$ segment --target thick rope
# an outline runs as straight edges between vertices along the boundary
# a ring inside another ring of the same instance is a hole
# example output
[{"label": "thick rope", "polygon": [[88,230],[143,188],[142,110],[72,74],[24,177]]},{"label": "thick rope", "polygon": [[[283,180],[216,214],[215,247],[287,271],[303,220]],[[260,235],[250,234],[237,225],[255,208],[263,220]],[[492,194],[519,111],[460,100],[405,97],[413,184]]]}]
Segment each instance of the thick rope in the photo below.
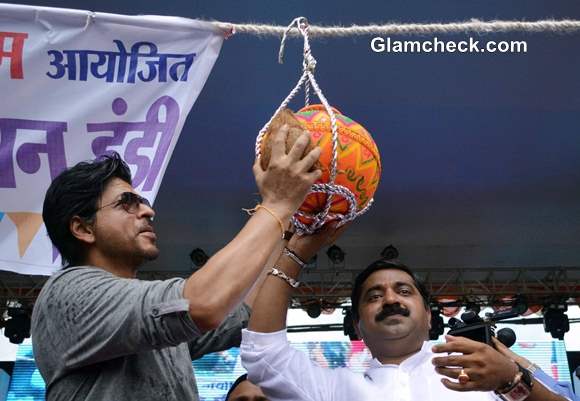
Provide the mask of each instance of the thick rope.
[{"label": "thick rope", "polygon": [[[548,32],[560,34],[580,33],[580,20],[550,20],[528,21],[503,21],[499,20],[483,21],[476,19],[471,19],[471,21],[446,23],[412,23],[406,24],[390,23],[377,25],[327,26],[309,26],[309,37],[343,37],[369,35],[423,35],[442,34],[475,33],[479,34],[490,33],[501,33],[524,32],[529,33]],[[224,32],[261,36],[280,36],[285,34],[287,27],[263,24],[235,24],[224,22],[213,22]],[[286,36],[300,36],[301,32],[289,31]]]}]

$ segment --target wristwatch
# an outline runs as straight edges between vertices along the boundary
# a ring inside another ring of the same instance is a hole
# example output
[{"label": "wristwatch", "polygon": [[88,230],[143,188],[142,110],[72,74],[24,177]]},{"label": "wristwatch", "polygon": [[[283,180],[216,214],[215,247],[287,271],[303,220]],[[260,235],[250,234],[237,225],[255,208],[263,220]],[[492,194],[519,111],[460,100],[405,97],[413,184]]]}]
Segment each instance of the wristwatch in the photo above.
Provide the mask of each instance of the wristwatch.
[{"label": "wristwatch", "polygon": [[518,368],[515,378],[503,387],[495,391],[503,401],[523,401],[527,399],[531,393],[533,385],[533,380],[531,372],[516,362],[515,362]]},{"label": "wristwatch", "polygon": [[536,371],[541,370],[541,368],[536,364],[532,362],[530,362],[529,366],[526,367],[527,370],[533,375],[535,375]]}]

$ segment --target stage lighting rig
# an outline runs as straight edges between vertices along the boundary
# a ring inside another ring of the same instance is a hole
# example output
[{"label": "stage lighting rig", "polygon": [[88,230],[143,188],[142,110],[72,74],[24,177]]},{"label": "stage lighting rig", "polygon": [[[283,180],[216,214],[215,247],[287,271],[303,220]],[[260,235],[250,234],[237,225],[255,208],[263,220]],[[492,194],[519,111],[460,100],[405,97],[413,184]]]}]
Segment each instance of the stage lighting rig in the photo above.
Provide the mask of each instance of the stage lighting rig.
[{"label": "stage lighting rig", "polygon": [[399,252],[396,247],[392,245],[388,245],[381,251],[380,255],[383,259],[387,260],[391,260],[396,259],[399,257]]},{"label": "stage lighting rig", "polygon": [[345,308],[343,311],[344,315],[343,324],[343,333],[348,336],[351,341],[355,341],[360,340],[356,332],[352,315],[352,312],[350,308]]},{"label": "stage lighting rig", "polygon": [[200,268],[206,263],[209,258],[209,257],[202,248],[196,248],[191,251],[189,255],[190,259],[194,265],[198,268]]},{"label": "stage lighting rig", "polygon": [[569,318],[565,313],[567,310],[567,306],[565,302],[555,302],[544,306],[543,315],[543,323],[545,332],[549,332],[553,338],[563,340],[565,333],[570,330]]},{"label": "stage lighting rig", "polygon": [[306,307],[306,311],[309,317],[313,318],[317,318],[321,315],[322,309],[321,305],[319,301],[314,301]]},{"label": "stage lighting rig", "polygon": [[15,308],[8,308],[8,315],[10,318],[5,321],[4,332],[5,337],[7,337],[12,344],[21,344],[25,339],[30,337],[31,322],[30,311],[21,307]]},{"label": "stage lighting rig", "polygon": [[345,258],[345,252],[339,247],[335,245],[331,245],[333,246],[329,247],[326,253],[331,262],[336,265],[341,263],[344,262]]}]

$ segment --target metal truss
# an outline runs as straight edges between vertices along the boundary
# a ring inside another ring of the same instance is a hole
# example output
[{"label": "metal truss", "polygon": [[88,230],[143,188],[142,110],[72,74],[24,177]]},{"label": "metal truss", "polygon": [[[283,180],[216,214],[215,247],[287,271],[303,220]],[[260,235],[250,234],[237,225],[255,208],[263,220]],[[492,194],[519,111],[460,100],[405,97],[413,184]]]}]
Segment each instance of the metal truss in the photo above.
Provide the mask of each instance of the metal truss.
[{"label": "metal truss", "polygon": [[[496,305],[507,297],[516,295],[525,296],[529,305],[542,305],[548,302],[566,302],[570,304],[580,304],[580,267],[556,267],[504,267],[460,268],[419,268],[414,270],[425,282],[434,299],[456,299],[458,303],[477,303],[481,305]],[[323,310],[348,305],[354,279],[359,271],[348,268],[342,264],[325,268],[307,267],[302,273],[300,279],[303,283],[293,298],[292,306],[306,308],[312,304],[319,304]],[[43,276],[22,275],[0,270],[0,311],[10,304],[16,302],[25,306],[33,304],[47,278]],[[139,278],[147,280],[161,280],[176,277],[187,277],[192,273],[185,271],[143,271],[138,274]]]},{"label": "metal truss", "polygon": [[[507,298],[515,296],[525,297],[529,305],[542,305],[549,302],[562,301],[572,304],[580,304],[580,267],[490,267],[488,268],[434,268],[414,269],[415,273],[424,280],[434,300],[447,299],[457,299],[457,304],[476,303],[483,306],[490,306],[505,303]],[[320,269],[313,268],[303,272],[301,280],[304,284],[294,298],[293,307],[307,307],[311,304],[320,303],[323,309],[342,306],[349,301],[352,285],[358,271],[332,268]]]},{"label": "metal truss", "polygon": [[47,276],[39,276],[23,275],[5,271],[0,271],[0,312],[8,305],[11,305],[16,302],[23,306],[28,306],[33,304],[39,294],[42,287],[47,280]]}]

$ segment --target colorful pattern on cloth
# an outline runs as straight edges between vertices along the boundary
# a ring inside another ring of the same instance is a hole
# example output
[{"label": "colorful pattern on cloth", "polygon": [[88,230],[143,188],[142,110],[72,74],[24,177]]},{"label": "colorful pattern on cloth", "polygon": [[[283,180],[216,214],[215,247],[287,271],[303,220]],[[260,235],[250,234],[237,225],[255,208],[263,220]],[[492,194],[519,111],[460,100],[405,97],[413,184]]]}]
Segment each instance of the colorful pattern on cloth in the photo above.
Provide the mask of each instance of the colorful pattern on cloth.
[{"label": "colorful pattern on cloth", "polygon": [[[348,188],[355,196],[358,205],[357,211],[362,210],[372,198],[379,184],[381,173],[381,164],[378,148],[370,134],[363,126],[333,108],[336,116],[339,140],[337,163],[337,175],[334,183]],[[323,168],[323,175],[317,183],[330,183],[330,168],[332,157],[332,130],[329,116],[322,104],[315,104],[303,108],[294,115],[310,133],[312,141],[323,150],[319,160]],[[308,196],[299,210],[311,214],[315,214],[323,210],[326,202],[327,194],[317,193]],[[329,213],[344,214],[348,211],[348,203],[343,197],[335,195]],[[307,218],[300,217],[301,222],[310,223]]]}]

